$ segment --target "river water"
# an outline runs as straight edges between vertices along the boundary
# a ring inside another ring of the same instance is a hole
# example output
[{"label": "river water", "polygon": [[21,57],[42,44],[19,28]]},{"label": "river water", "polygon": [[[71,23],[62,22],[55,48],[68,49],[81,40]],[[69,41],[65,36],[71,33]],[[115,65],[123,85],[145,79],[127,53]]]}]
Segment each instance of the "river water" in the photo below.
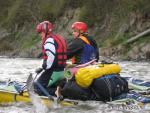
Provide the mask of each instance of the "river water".
[{"label": "river water", "polygon": [[[12,58],[4,58],[0,57],[0,80],[5,80],[7,81],[8,79],[15,80],[22,82],[25,82],[29,74],[30,73],[34,73],[34,70],[41,65],[41,60],[39,59],[32,59]],[[140,109],[136,108],[132,109],[115,107],[111,107],[107,104],[105,104],[102,102],[91,101],[87,101],[85,102],[79,102],[80,104],[79,106],[73,107],[68,107],[60,108],[60,107],[56,105],[55,107],[48,110],[48,113],[93,113],[137,113],[142,112],[146,113],[150,113],[150,109]],[[121,75],[125,77],[127,76],[144,80],[150,81],[150,62],[141,62],[123,61],[119,61],[116,63],[119,63],[122,68]],[[0,105],[0,113],[46,113],[47,111],[47,109],[46,108],[41,106],[37,107],[36,107],[31,104],[18,103],[14,103],[12,104],[4,105]]]}]

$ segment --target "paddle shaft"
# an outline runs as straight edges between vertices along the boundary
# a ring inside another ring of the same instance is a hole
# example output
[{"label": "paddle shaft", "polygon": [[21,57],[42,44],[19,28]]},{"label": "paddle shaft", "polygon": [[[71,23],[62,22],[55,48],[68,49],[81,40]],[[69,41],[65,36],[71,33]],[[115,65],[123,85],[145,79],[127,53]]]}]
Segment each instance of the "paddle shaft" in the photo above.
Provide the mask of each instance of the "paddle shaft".
[{"label": "paddle shaft", "polygon": [[33,82],[36,80],[38,75],[40,74],[41,76],[41,73],[45,72],[44,71],[43,69],[41,72],[37,73],[36,74],[36,75],[33,80]]},{"label": "paddle shaft", "polygon": [[[30,91],[31,93],[35,91],[34,90],[33,83],[35,79],[33,79],[32,75],[31,73],[28,77],[26,84],[27,82],[27,89],[29,93],[30,96]],[[38,82],[34,83],[38,86],[36,87],[40,87],[38,88],[48,97],[50,101],[54,101],[53,95],[52,97],[45,88]],[[64,106],[69,105],[73,105],[73,106],[78,104],[79,103],[75,101],[65,100],[64,102],[64,100],[59,104],[62,104]],[[38,75],[42,72],[38,73],[37,74],[36,77],[34,78],[38,77],[37,76]]]},{"label": "paddle shaft", "polygon": [[50,100],[54,100],[54,99],[43,86],[37,81],[35,82],[34,82],[37,87],[47,96]]},{"label": "paddle shaft", "polygon": [[41,75],[44,71],[43,69],[40,73],[37,73],[33,80],[33,82],[44,94],[45,95],[51,100],[55,100],[54,99],[49,93],[42,85],[41,83],[37,81],[35,82],[34,82],[39,74]]}]

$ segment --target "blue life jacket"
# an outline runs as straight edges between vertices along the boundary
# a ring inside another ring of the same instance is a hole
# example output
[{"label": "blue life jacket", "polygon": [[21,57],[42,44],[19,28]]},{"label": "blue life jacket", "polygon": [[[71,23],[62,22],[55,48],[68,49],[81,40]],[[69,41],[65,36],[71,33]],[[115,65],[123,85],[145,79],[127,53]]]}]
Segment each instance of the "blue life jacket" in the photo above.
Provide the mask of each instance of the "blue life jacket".
[{"label": "blue life jacket", "polygon": [[93,47],[87,39],[86,37],[82,36],[79,37],[85,42],[85,43],[81,57],[80,62],[81,64],[86,63],[94,59],[97,59],[97,49]]},{"label": "blue life jacket", "polygon": [[96,59],[96,51],[94,47],[88,44],[85,44],[84,46],[83,53],[81,57],[81,61],[80,62],[81,64],[86,63],[94,59]]}]

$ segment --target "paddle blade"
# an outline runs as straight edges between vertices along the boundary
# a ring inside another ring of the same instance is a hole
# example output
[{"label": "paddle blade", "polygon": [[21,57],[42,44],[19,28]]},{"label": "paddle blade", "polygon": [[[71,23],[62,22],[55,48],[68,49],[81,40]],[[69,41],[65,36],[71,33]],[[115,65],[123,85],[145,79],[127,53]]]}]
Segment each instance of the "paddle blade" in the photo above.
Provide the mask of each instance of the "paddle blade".
[{"label": "paddle blade", "polygon": [[27,83],[26,81],[27,85],[27,89],[30,93],[31,90],[34,91],[33,82],[33,78],[31,72],[27,79]]}]

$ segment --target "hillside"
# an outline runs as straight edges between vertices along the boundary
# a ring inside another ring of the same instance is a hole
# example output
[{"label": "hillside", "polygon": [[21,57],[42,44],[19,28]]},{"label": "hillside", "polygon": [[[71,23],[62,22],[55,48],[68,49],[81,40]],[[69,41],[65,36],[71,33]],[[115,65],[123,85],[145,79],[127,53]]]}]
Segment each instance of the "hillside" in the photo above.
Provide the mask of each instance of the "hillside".
[{"label": "hillside", "polygon": [[[128,0],[74,0],[29,0],[0,0],[0,36],[0,55],[16,56],[23,57],[39,57],[41,52],[40,43],[40,37],[36,34],[35,29],[36,24],[44,20],[48,20],[52,22],[55,26],[54,31],[59,33],[69,41],[71,37],[71,24],[76,21],[83,21],[87,23],[89,27],[88,31],[90,35],[94,36],[94,37],[98,43],[100,50],[100,54],[110,59],[139,60],[150,60],[150,33],[148,30],[150,29],[150,7],[149,0],[136,0],[134,1]],[[134,38],[137,36],[139,38]],[[148,31],[146,34],[145,31]]]}]

